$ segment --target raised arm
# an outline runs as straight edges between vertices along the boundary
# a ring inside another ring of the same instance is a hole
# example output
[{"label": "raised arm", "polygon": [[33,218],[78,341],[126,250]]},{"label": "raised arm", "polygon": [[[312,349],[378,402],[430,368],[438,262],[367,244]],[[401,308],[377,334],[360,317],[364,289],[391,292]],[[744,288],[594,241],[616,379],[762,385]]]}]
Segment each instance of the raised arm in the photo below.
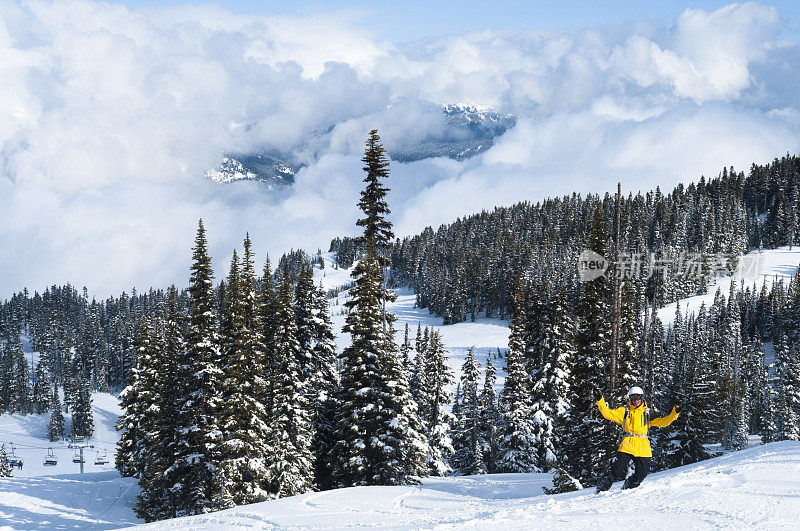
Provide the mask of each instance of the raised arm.
[{"label": "raised arm", "polygon": [[650,425],[653,427],[660,427],[658,428],[669,426],[678,416],[677,407],[673,407],[672,412],[668,415],[664,417],[655,418],[650,420]]},{"label": "raised arm", "polygon": [[603,417],[611,421],[621,424],[624,418],[624,414],[625,408],[621,407],[614,410],[611,410],[606,404],[604,397],[600,397],[602,398],[596,403]]}]

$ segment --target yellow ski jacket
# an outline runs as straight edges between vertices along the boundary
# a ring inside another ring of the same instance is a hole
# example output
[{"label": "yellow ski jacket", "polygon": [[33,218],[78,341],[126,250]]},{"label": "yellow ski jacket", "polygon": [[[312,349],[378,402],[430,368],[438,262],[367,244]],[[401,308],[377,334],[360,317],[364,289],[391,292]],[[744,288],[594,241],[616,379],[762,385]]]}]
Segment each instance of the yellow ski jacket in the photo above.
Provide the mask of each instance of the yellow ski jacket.
[{"label": "yellow ski jacket", "polygon": [[628,405],[629,411],[627,418],[625,414],[626,407],[624,406],[612,410],[607,406],[603,397],[596,403],[601,413],[606,419],[620,424],[624,423],[623,429],[624,437],[618,451],[638,457],[653,457],[650,442],[647,436],[649,427],[665,427],[671,424],[679,415],[674,407],[669,415],[649,420],[649,409],[643,400],[641,406],[635,407],[631,404]]}]

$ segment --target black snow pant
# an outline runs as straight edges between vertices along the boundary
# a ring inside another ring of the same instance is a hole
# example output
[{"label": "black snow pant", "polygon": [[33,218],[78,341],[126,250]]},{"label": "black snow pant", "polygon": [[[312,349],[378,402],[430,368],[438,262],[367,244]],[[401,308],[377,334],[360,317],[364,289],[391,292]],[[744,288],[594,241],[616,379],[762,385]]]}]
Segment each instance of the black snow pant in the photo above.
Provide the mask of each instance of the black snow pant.
[{"label": "black snow pant", "polygon": [[598,482],[597,491],[604,491],[609,489],[614,481],[625,479],[627,474],[628,467],[631,459],[634,459],[634,474],[626,480],[623,488],[625,489],[638,487],[650,471],[650,457],[635,457],[629,453],[617,452],[616,457],[608,471]]}]

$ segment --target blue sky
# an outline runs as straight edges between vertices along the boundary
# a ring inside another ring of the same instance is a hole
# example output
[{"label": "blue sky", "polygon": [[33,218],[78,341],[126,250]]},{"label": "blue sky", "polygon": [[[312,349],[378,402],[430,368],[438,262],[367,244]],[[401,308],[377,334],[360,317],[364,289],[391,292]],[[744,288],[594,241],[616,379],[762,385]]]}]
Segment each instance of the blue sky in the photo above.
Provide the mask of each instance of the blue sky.
[{"label": "blue sky", "polygon": [[[659,25],[668,25],[686,9],[700,9],[711,11],[732,3],[718,0],[699,0],[692,2],[665,0],[629,0],[607,1],[577,0],[495,0],[490,2],[485,0],[441,1],[407,0],[403,2],[380,0],[337,0],[324,2],[247,0],[218,2],[185,2],[178,0],[126,0],[118,2],[134,8],[193,4],[214,4],[234,13],[246,15],[282,15],[305,16],[321,13],[351,10],[359,13],[363,26],[371,29],[377,38],[395,43],[446,35],[458,34],[487,29],[521,31],[533,29],[556,30],[589,28],[644,20]],[[800,0],[779,0],[760,3],[778,8],[785,22],[780,31],[788,37],[800,35]]]}]

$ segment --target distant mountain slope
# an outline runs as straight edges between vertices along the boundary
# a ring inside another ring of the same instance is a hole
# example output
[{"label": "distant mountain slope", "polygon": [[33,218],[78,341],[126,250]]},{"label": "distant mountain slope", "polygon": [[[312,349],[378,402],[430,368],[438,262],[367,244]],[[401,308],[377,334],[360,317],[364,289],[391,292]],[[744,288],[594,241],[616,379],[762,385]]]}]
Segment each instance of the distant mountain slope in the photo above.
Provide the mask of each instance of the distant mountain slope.
[{"label": "distant mountain slope", "polygon": [[[485,151],[493,145],[494,140],[516,124],[516,117],[473,106],[453,104],[442,106],[445,126],[443,134],[428,137],[421,141],[396,147],[389,150],[390,157],[397,162],[409,162],[435,157],[446,157],[457,160],[463,160]],[[226,183],[242,180],[253,180],[263,182],[271,189],[283,189],[292,186],[296,174],[305,164],[298,155],[299,151],[307,151],[308,146],[304,145],[288,151],[269,147],[254,153],[231,153],[226,155],[218,167],[209,171],[205,176],[217,182]],[[329,130],[315,134],[312,144],[325,144]]]}]

